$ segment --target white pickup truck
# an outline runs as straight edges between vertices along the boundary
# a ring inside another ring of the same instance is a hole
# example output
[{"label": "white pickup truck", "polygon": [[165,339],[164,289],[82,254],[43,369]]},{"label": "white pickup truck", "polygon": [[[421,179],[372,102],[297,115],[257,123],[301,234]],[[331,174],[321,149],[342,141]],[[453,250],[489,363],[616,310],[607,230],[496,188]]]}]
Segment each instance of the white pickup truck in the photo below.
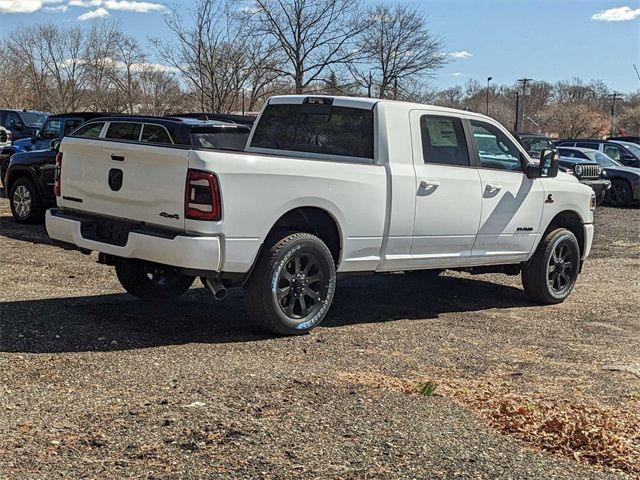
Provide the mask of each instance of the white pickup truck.
[{"label": "white pickup truck", "polygon": [[91,121],[63,140],[57,162],[56,188],[58,208],[46,212],[48,235],[70,248],[99,252],[99,261],[113,266],[125,290],[144,300],[163,300],[183,294],[198,275],[216,298],[224,298],[227,287],[243,285],[249,311],[264,327],[279,334],[303,334],[319,324],[328,312],[336,286],[336,273],[429,270],[436,274],[445,269],[521,274],[525,291],[536,302],[557,303],[568,297],[592,245],[594,193],[571,176],[559,173],[554,152],[546,152],[540,165],[533,163],[519,143],[498,122],[480,114],[432,106],[366,98],[285,96],[270,98],[249,134],[244,151],[223,150],[201,139],[190,120],[146,117],[101,118]]}]

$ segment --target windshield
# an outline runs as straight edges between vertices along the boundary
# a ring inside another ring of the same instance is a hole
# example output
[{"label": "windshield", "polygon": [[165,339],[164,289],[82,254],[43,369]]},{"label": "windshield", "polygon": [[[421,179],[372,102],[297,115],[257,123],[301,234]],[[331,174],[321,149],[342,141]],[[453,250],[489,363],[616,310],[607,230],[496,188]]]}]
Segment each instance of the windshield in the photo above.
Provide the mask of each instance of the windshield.
[{"label": "windshield", "polygon": [[595,151],[595,155],[592,156],[599,165],[606,168],[607,167],[614,167],[621,166],[621,164],[612,159],[606,155]]},{"label": "windshield", "polygon": [[190,135],[192,145],[197,147],[225,149],[232,150],[244,150],[249,136],[249,129],[226,128],[228,129],[217,129],[214,131],[204,131],[200,129],[191,132]]},{"label": "windshield", "polygon": [[637,145],[632,143],[627,143],[621,143],[621,145],[626,149],[633,153],[636,157],[640,159],[640,146]]},{"label": "windshield", "polygon": [[35,125],[42,126],[48,115],[42,113],[36,112],[18,112],[23,121],[24,125]]}]

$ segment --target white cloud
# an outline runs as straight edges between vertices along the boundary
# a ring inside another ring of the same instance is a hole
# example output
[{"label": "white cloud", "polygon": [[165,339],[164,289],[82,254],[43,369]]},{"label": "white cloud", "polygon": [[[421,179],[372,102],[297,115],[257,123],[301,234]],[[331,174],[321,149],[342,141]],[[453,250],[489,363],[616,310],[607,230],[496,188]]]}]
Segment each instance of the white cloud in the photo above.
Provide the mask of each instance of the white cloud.
[{"label": "white cloud", "polygon": [[640,8],[636,9],[632,9],[628,6],[624,6],[600,11],[592,15],[591,19],[597,21],[615,22],[616,21],[629,21],[634,19],[640,17]]},{"label": "white cloud", "polygon": [[89,8],[94,7],[98,7],[102,5],[103,1],[104,0],[71,0],[68,2],[68,6],[75,7]]},{"label": "white cloud", "polygon": [[154,11],[165,11],[165,6],[161,4],[149,2],[139,1],[117,0],[104,0],[104,6],[111,10],[121,10],[138,12],[142,13],[146,13]]},{"label": "white cloud", "polygon": [[449,56],[456,59],[467,59],[473,56],[472,54],[466,51],[455,51],[457,52],[453,52],[449,53]]},{"label": "white cloud", "polygon": [[43,0],[0,0],[0,13],[33,13],[41,9],[44,3]]},{"label": "white cloud", "polygon": [[63,13],[67,11],[69,6],[65,5],[59,5],[61,6],[49,7],[44,7],[44,11],[55,13]]},{"label": "white cloud", "polygon": [[457,72],[453,73],[450,73],[449,76],[458,77],[459,77],[465,76],[465,74],[461,72]]},{"label": "white cloud", "polygon": [[109,12],[103,8],[99,8],[93,11],[89,11],[77,17],[78,20],[83,21],[109,16]]}]

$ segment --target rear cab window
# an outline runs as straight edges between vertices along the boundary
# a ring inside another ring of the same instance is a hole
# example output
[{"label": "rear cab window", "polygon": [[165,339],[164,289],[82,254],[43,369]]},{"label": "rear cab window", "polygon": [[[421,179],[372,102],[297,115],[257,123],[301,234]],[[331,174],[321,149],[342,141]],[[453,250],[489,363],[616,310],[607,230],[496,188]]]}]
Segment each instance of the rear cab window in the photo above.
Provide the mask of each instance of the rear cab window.
[{"label": "rear cab window", "polygon": [[96,122],[94,123],[88,123],[83,125],[73,132],[71,135],[76,137],[95,138],[99,138],[101,132],[106,122]]},{"label": "rear cab window", "polygon": [[374,114],[372,108],[362,108],[332,105],[331,99],[321,98],[311,98],[300,104],[270,104],[265,108],[255,129],[250,147],[265,150],[307,153],[312,158],[330,156],[348,158],[356,160],[374,160]]},{"label": "rear cab window", "polygon": [[151,124],[144,124],[142,128],[142,133],[140,139],[142,143],[165,144],[173,144],[173,140],[165,127],[161,125]]},{"label": "rear cab window", "polygon": [[105,138],[109,139],[129,141],[139,141],[142,127],[142,123],[126,122],[111,122],[108,127]]},{"label": "rear cab window", "polygon": [[200,126],[190,128],[189,133],[191,144],[195,147],[243,151],[245,149],[248,138],[250,134],[250,128],[244,126],[231,125],[227,126]]}]

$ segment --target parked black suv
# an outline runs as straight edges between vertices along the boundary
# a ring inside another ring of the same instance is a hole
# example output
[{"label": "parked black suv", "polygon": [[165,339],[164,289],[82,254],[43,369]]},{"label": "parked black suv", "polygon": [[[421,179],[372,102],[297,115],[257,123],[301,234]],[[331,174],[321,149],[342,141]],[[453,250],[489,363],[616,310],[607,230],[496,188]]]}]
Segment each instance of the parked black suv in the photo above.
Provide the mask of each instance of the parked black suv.
[{"label": "parked black suv", "polygon": [[[251,130],[248,126],[227,121],[203,120],[196,118],[159,117],[123,115],[113,116],[103,116],[106,114],[87,114],[91,118],[70,135],[96,139],[107,138],[111,141],[136,142],[151,144],[171,144],[179,148],[187,148],[193,145],[202,148],[237,150],[243,150]],[[51,149],[13,154],[11,158],[6,178],[6,186],[14,219],[21,223],[34,223],[43,221],[45,209],[55,206],[54,184],[55,160],[60,140],[51,140]]]},{"label": "parked black suv", "polygon": [[611,188],[607,195],[606,202],[614,206],[621,207],[625,207],[640,200],[640,169],[622,165],[601,152],[595,150],[576,147],[558,147],[561,164],[564,159],[572,158],[579,160],[597,162],[603,169],[603,174],[607,179],[611,181]]},{"label": "parked black suv", "polygon": [[601,152],[618,162],[626,166],[633,167],[640,167],[640,146],[634,143],[616,140],[580,139],[562,139],[554,142],[557,147],[573,147],[593,149]]},{"label": "parked black suv", "polygon": [[44,112],[29,111],[25,110],[0,109],[0,124],[10,131],[14,141],[23,138],[30,138],[33,132],[40,129],[49,114]]},{"label": "parked black suv", "polygon": [[[608,190],[611,186],[611,182],[603,176],[602,169],[599,164],[588,159],[571,158],[559,156],[560,170],[573,175],[582,183],[589,186],[593,189],[596,196],[597,205],[600,205],[604,199]],[[541,134],[532,134],[515,132],[514,135],[526,149],[530,157],[535,160],[539,159],[541,151],[547,149],[555,149],[554,143],[547,137]]]},{"label": "parked black suv", "polygon": [[60,138],[70,133],[86,121],[104,116],[113,115],[109,113],[99,113],[78,112],[49,116],[41,130],[33,133],[32,137],[22,141],[32,147],[31,151],[26,151],[23,147],[0,165],[0,170],[10,202],[11,209],[15,220],[22,223],[30,223],[42,221],[45,209],[51,206],[55,206],[55,198],[53,191],[55,159]]},{"label": "parked black suv", "polygon": [[611,181],[603,176],[603,169],[599,164],[586,158],[571,156],[566,156],[562,154],[566,151],[560,147],[559,152],[559,162],[561,171],[572,174],[582,183],[592,188],[596,196],[596,204],[600,205],[604,200],[608,191],[611,187]]}]

